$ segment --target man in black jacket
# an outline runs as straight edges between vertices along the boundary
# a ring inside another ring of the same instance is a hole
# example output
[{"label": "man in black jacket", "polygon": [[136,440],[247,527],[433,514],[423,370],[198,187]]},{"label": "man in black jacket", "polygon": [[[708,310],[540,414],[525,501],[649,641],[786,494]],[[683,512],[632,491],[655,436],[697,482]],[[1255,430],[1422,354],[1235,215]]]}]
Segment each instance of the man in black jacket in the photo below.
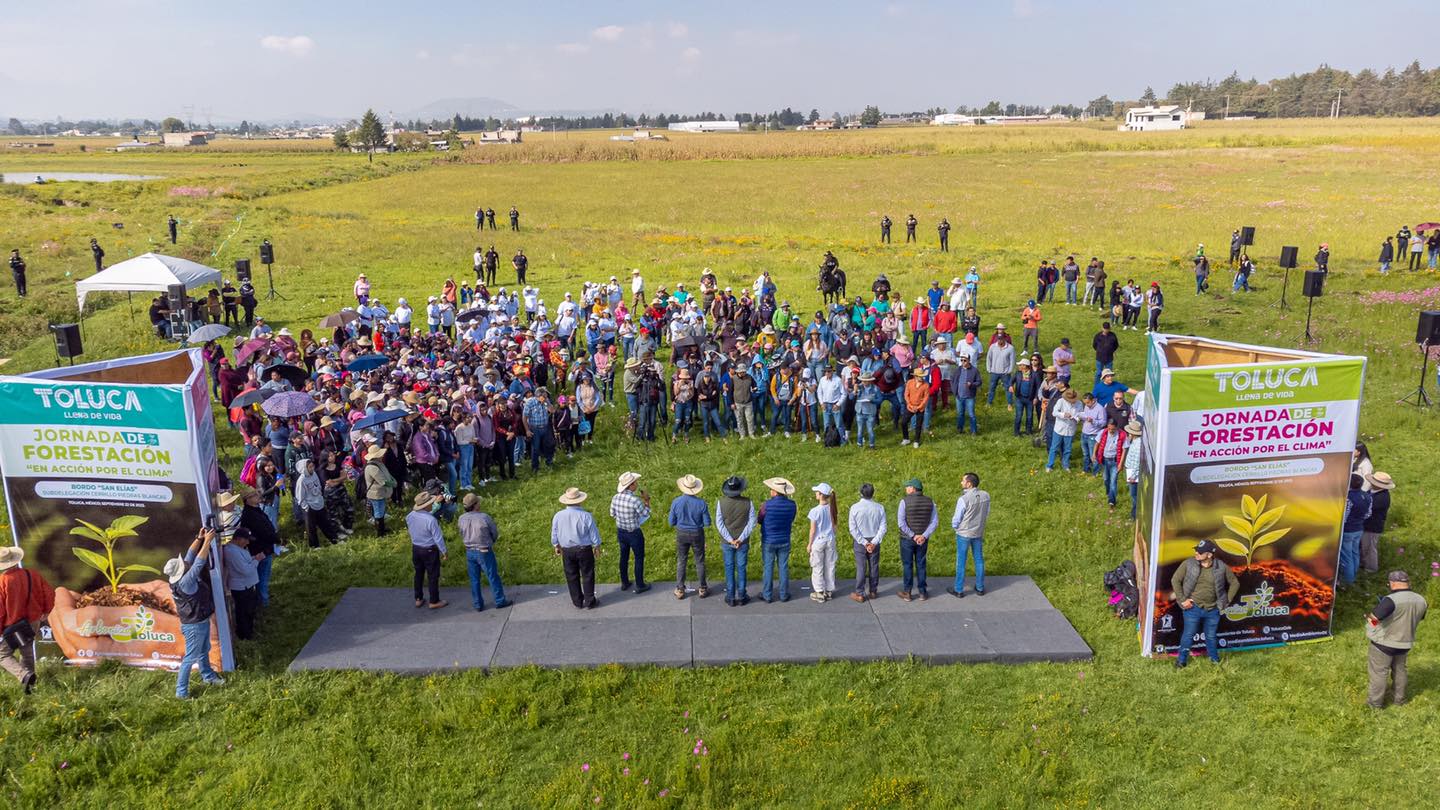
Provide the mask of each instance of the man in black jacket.
[{"label": "man in black jacket", "polygon": [[906,242],[908,243],[916,241],[916,228],[919,222],[914,215],[910,213],[906,220]]},{"label": "man in black jacket", "polygon": [[888,215],[884,215],[880,221],[881,235],[881,242],[888,244],[891,242],[891,234],[892,220]]},{"label": "man in black jacket", "polygon": [[9,264],[17,291],[18,297],[25,297],[27,294],[26,271],[26,264],[20,254],[19,249],[13,249],[9,258]]},{"label": "man in black jacket", "polygon": [[1113,368],[1115,355],[1119,347],[1118,336],[1112,332],[1110,322],[1102,322],[1101,330],[1095,334],[1092,344],[1096,357],[1096,365],[1092,389],[1100,383],[1102,369]]},{"label": "man in black jacket", "polygon": [[248,550],[253,554],[265,554],[257,566],[259,581],[257,588],[261,606],[266,606],[269,602],[269,585],[273,560],[281,544],[277,529],[262,509],[260,492],[252,489],[245,492],[238,526],[248,529],[252,537]]},{"label": "man in black jacket", "polygon": [[518,209],[514,206],[512,206],[509,212],[509,218],[512,231],[519,231],[519,214]]},{"label": "man in black jacket", "polygon": [[176,244],[178,231],[178,221],[173,215],[169,215],[167,219],[167,224],[170,240],[172,244]]},{"label": "man in black jacket", "polygon": [[486,286],[493,286],[496,282],[496,275],[498,268],[498,263],[499,255],[492,244],[486,252],[484,256],[485,282]]},{"label": "man in black jacket", "polygon": [[517,275],[517,284],[522,285],[526,284],[526,276],[528,268],[528,259],[521,248],[512,259],[512,264]]},{"label": "man in black jacket", "polygon": [[94,260],[95,272],[98,273],[102,271],[103,267],[103,258],[105,253],[98,243],[96,238],[90,239],[90,248]]},{"label": "man in black jacket", "polygon": [[951,226],[947,219],[943,218],[937,227],[940,244],[940,250],[943,252],[948,252],[948,237]]}]

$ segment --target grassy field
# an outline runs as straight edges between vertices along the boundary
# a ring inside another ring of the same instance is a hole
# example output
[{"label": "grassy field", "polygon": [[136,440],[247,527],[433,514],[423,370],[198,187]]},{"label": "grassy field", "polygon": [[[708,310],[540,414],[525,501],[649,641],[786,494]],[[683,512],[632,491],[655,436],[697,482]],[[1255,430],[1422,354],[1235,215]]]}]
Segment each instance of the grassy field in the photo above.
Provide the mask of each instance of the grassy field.
[{"label": "grassy field", "polygon": [[[1131,525],[1105,508],[1097,480],[1039,473],[1044,457],[1008,435],[1008,413],[981,407],[982,437],[957,439],[942,420],[935,443],[869,454],[786,442],[638,447],[616,439],[618,416],[606,415],[597,444],[553,473],[482,492],[502,531],[501,568],[508,582],[559,581],[543,528],[556,495],[572,484],[603,495],[622,469],[636,469],[663,502],[677,476],[692,471],[713,486],[730,473],[834,484],[846,507],[861,481],[873,481],[892,510],[900,480],[919,475],[943,504],[955,497],[959,472],[978,470],[996,503],[986,546],[992,573],[1030,573],[1097,653],[1090,664],[933,667],[916,663],[508,672],[421,678],[283,672],[346,586],[409,584],[405,540],[360,536],[345,546],[281,558],[261,641],[239,645],[241,668],[224,689],[178,705],[161,674],[46,669],[43,690],[24,700],[13,686],[0,688],[0,794],[11,807],[217,800],[223,806],[751,806],[1158,806],[1179,798],[1286,806],[1416,804],[1438,778],[1440,670],[1431,626],[1411,660],[1412,704],[1379,715],[1365,710],[1363,614],[1381,589],[1373,580],[1340,597],[1332,643],[1230,656],[1218,670],[1201,662],[1182,673],[1139,657],[1133,626],[1108,618],[1099,576],[1129,554]],[[1381,563],[1423,576],[1440,554],[1429,518],[1440,504],[1429,488],[1439,427],[1434,414],[1392,403],[1414,385],[1420,354],[1411,341],[1417,309],[1440,308],[1440,282],[1431,274],[1377,276],[1372,260],[1385,233],[1439,216],[1431,191],[1440,179],[1440,125],[1431,121],[1254,122],[1139,137],[1086,127],[680,137],[667,144],[613,144],[597,133],[548,134],[517,149],[441,157],[247,153],[0,155],[0,171],[116,171],[161,174],[163,181],[90,186],[0,187],[5,237],[31,257],[31,301],[0,293],[0,352],[7,372],[53,364],[44,323],[73,316],[73,281],[88,275],[92,234],[117,258],[157,246],[168,211],[184,222],[177,253],[226,268],[268,236],[277,244],[276,286],[290,298],[260,312],[297,330],[340,306],[357,271],[367,271],[379,296],[418,298],[468,274],[475,206],[522,210],[522,233],[483,233],[505,257],[523,246],[546,297],[640,266],[651,283],[695,278],[705,266],[736,287],[769,268],[785,296],[810,309],[819,254],[833,248],[857,289],[884,271],[905,295],[979,265],[983,324],[1014,320],[1030,292],[1037,259],[1100,255],[1114,276],[1167,285],[1166,330],[1297,347],[1305,310],[1277,313],[1279,246],[1332,244],[1332,275],[1313,318],[1321,349],[1369,356],[1361,431],[1378,463],[1399,482]],[[1222,258],[1231,229],[1258,226],[1259,291],[1232,297],[1223,272],[1209,295],[1195,297],[1188,259],[1198,241]],[[87,358],[154,350],[141,306],[133,322],[121,297],[86,315]],[[1043,335],[1048,350],[1062,334],[1086,347],[1100,319],[1087,310],[1050,305]],[[920,217],[920,245],[878,245],[879,216]],[[647,567],[660,583],[675,560],[665,532],[652,531]],[[1120,379],[1141,379],[1141,337],[1122,334]],[[941,539],[930,566],[936,581],[953,573],[953,548]],[[944,215],[954,224],[949,255],[937,252],[933,225]],[[666,160],[629,160],[630,146],[671,150]],[[444,584],[463,584],[463,564],[450,560]],[[601,558],[601,579],[616,580],[614,554]],[[898,575],[898,560],[887,554],[882,573]],[[698,736],[710,754],[690,754]]]}]

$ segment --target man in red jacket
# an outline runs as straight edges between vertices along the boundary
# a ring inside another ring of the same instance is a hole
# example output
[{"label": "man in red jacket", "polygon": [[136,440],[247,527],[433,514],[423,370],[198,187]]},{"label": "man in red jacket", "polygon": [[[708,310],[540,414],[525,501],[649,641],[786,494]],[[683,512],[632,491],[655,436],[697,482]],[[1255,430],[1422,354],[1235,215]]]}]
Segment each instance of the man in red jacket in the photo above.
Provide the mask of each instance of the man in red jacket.
[{"label": "man in red jacket", "polygon": [[912,351],[919,351],[928,344],[928,332],[931,322],[931,312],[928,305],[928,301],[925,295],[917,298],[915,304],[910,313],[909,324],[912,335],[910,346]]},{"label": "man in red jacket", "polygon": [[[6,631],[0,638],[0,667],[14,675],[28,694],[32,692],[36,679],[33,640],[41,621],[54,608],[54,589],[38,572],[18,567],[24,556],[24,550],[18,547],[2,547],[0,551],[0,630]],[[22,641],[26,635],[29,641],[12,645],[11,640]]]}]

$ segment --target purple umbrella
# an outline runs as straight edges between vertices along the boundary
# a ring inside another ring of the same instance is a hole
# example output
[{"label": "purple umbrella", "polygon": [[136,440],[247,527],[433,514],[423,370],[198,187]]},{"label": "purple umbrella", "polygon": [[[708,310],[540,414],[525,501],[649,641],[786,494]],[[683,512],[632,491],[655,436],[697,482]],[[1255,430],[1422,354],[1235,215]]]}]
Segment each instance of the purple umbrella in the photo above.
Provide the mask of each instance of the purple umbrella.
[{"label": "purple umbrella", "polygon": [[300,417],[310,413],[319,405],[312,396],[306,393],[293,391],[279,393],[264,401],[261,406],[262,410],[269,415],[284,418]]},{"label": "purple umbrella", "polygon": [[270,344],[269,340],[262,338],[256,338],[243,343],[240,348],[236,350],[236,361],[237,365],[246,363],[255,353],[266,347]]}]

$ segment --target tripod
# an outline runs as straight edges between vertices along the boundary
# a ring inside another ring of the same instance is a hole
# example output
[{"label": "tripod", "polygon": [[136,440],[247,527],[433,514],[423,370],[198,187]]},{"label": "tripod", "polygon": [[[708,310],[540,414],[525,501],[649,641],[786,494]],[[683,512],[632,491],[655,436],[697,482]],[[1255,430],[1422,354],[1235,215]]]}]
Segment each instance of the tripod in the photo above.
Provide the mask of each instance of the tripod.
[{"label": "tripod", "polygon": [[289,300],[284,296],[276,291],[273,281],[273,265],[266,264],[269,289],[267,295],[267,300],[274,300],[278,299],[285,300]]},{"label": "tripod", "polygon": [[1426,378],[1428,371],[1428,362],[1430,343],[1428,339],[1422,343],[1422,366],[1417,389],[1396,402],[1396,404],[1407,403],[1420,407],[1427,407],[1432,404],[1426,390]]},{"label": "tripod", "polygon": [[[1291,268],[1284,268],[1284,275],[1282,283],[1282,291],[1279,300],[1272,305],[1273,308],[1283,311],[1290,309],[1286,298],[1288,287],[1288,275]],[[1307,341],[1308,339],[1308,325],[1307,327]]]},{"label": "tripod", "polygon": [[1311,323],[1311,316],[1313,312],[1313,305],[1314,297],[1307,295],[1307,317],[1305,331],[1304,341],[1307,345],[1312,343],[1317,342],[1312,335],[1310,327]]}]

